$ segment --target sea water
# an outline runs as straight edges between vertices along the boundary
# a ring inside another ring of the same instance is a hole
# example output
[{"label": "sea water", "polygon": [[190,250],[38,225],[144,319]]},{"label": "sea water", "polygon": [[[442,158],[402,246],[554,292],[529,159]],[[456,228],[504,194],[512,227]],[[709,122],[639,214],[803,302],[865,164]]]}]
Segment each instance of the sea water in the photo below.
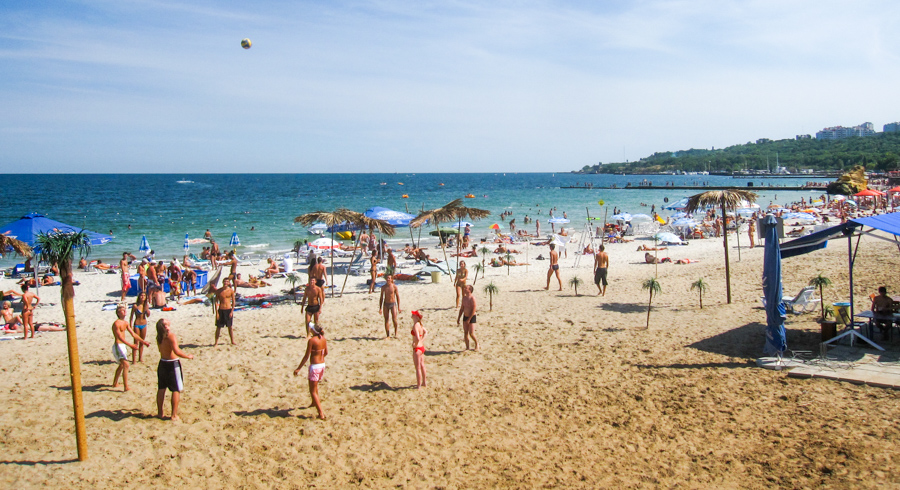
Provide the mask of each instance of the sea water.
[{"label": "sea water", "polygon": [[[182,257],[185,234],[201,239],[208,228],[224,250],[234,232],[242,243],[237,252],[267,254],[289,250],[295,241],[315,238],[293,219],[301,214],[319,210],[330,211],[342,207],[361,212],[376,205],[416,215],[423,209],[433,209],[470,194],[476,197],[464,199],[465,205],[489,210],[492,216],[474,223],[473,235],[484,235],[495,222],[508,231],[508,221],[514,217],[518,228],[534,231],[535,224],[524,225],[523,216],[542,220],[541,233],[548,231],[549,210],[555,207],[558,218],[565,212],[572,223],[563,226],[578,232],[584,225],[587,215],[602,218],[617,209],[632,213],[650,214],[651,204],[663,217],[675,212],[661,210],[665,204],[702,191],[665,189],[666,182],[676,185],[742,186],[752,182],[759,195],[758,203],[764,208],[771,203],[782,204],[817,197],[823,192],[779,191],[778,186],[798,186],[810,181],[826,181],[809,177],[768,179],[756,176],[739,178],[703,175],[586,175],[566,173],[412,173],[408,174],[237,174],[7,175],[8,184],[1,189],[0,225],[35,211],[62,222],[93,231],[112,234],[116,239],[92,250],[92,257],[114,259],[125,250],[136,254],[144,235],[159,257]],[[401,245],[411,241],[408,228],[399,228],[392,241]],[[593,183],[594,189],[566,189],[562,187]],[[627,183],[637,187],[642,181],[652,182],[653,186],[626,190]],[[513,213],[503,221],[498,215],[505,210]],[[194,245],[190,251],[199,253],[201,245]]]}]

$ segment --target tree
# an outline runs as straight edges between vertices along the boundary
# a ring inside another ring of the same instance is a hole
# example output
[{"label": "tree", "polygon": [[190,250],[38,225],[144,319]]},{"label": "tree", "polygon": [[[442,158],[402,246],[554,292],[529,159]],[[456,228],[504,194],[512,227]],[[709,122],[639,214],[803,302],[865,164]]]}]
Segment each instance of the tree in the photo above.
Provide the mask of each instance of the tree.
[{"label": "tree", "polygon": [[574,276],[568,281],[570,286],[573,286],[576,296],[580,296],[578,292],[578,287],[583,284],[583,280],[579,277],[578,276]]},{"label": "tree", "polygon": [[709,191],[694,195],[689,197],[685,212],[690,213],[705,209],[708,206],[721,208],[723,224],[723,236],[725,255],[726,290],[727,298],[727,303],[731,305],[730,268],[729,259],[727,223],[727,215],[726,213],[728,209],[735,209],[741,206],[743,201],[750,203],[754,202],[757,198],[757,194],[751,191],[741,190],[717,190],[715,191]]},{"label": "tree", "polygon": [[499,294],[499,288],[495,285],[493,281],[492,281],[482,289],[484,292],[489,294],[489,306],[491,312],[492,310],[492,299],[494,294]]},{"label": "tree", "polygon": [[481,254],[482,258],[482,266],[486,265],[485,264],[486,257],[490,254],[491,254],[491,250],[487,247],[481,247],[478,252]]},{"label": "tree", "polygon": [[690,288],[692,291],[696,289],[699,293],[699,299],[700,309],[703,309],[702,302],[702,297],[704,293],[708,290],[708,283],[706,283],[702,277],[696,281],[691,284]]},{"label": "tree", "polygon": [[41,233],[35,238],[40,250],[40,259],[50,264],[58,267],[61,280],[61,301],[66,324],[68,350],[75,422],[78,459],[82,462],[88,458],[81,384],[80,362],[77,343],[74,304],[74,290],[72,264],[76,249],[82,258],[89,256],[91,248],[89,235],[83,230],[78,232],[45,234]]},{"label": "tree", "polygon": [[472,267],[475,273],[474,275],[473,286],[477,283],[477,280],[479,272],[481,273],[483,278],[485,268],[482,264],[478,263],[475,263]]},{"label": "tree", "polygon": [[649,329],[649,322],[652,303],[653,298],[654,294],[658,295],[661,294],[661,287],[659,283],[654,276],[644,281],[642,285],[642,290],[649,290],[650,295],[648,304],[647,321],[646,328]]},{"label": "tree", "polygon": [[295,303],[297,302],[298,285],[302,283],[302,279],[300,275],[296,273],[292,272],[288,272],[285,276],[285,282],[291,285],[291,291],[294,297]]},{"label": "tree", "polygon": [[510,274],[511,261],[513,258],[513,254],[509,251],[508,250],[505,254],[506,263],[508,272],[508,277]]},{"label": "tree", "polygon": [[822,314],[822,321],[825,321],[826,316],[825,309],[825,301],[823,295],[824,287],[829,287],[832,285],[832,281],[827,277],[826,277],[820,272],[819,274],[811,278],[808,285],[818,288],[820,295],[820,303]]}]

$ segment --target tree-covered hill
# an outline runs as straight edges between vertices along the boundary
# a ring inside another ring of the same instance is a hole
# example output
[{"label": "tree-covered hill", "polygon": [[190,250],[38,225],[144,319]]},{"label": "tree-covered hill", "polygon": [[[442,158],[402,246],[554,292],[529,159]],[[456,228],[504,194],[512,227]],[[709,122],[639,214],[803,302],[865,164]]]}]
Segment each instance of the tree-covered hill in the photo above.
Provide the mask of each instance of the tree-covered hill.
[{"label": "tree-covered hill", "polygon": [[756,143],[749,143],[715,150],[693,149],[674,152],[659,152],[635,162],[599,164],[582,168],[578,173],[657,173],[675,171],[693,172],[697,171],[728,172],[743,170],[765,170],[768,164],[773,171],[776,165],[776,153],[779,164],[794,173],[804,169],[819,171],[840,171],[848,169],[855,165],[863,165],[866,169],[886,171],[900,169],[900,132],[891,132],[868,137],[855,137],[837,140],[796,139],[774,140],[760,140]]}]

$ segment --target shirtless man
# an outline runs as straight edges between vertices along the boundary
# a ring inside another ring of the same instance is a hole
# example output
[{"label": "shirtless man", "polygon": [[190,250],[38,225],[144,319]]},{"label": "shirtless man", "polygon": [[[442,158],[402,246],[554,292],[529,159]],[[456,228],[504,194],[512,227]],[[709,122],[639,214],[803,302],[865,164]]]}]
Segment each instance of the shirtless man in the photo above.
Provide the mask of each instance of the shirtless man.
[{"label": "shirtless man", "polygon": [[555,244],[549,244],[550,250],[549,257],[550,255],[550,263],[547,275],[547,285],[544,289],[549,291],[549,287],[552,277],[555,273],[557,279],[559,283],[559,291],[562,291],[562,283],[561,278],[559,272],[559,263],[558,265],[559,255],[555,248]]},{"label": "shirtless man", "polygon": [[374,252],[370,258],[370,276],[369,293],[371,294],[374,290],[376,282],[377,276],[378,257]]},{"label": "shirtless man", "polygon": [[230,266],[230,274],[233,278],[236,274],[236,270],[238,265],[238,260],[236,257],[234,249],[227,254],[227,261],[222,265],[226,265]]},{"label": "shirtless man", "polygon": [[875,319],[874,323],[878,326],[882,333],[884,341],[888,339],[889,333],[893,318],[893,299],[887,295],[887,290],[885,286],[878,287],[878,295],[874,296],[871,307],[872,312],[879,317]]},{"label": "shirtless man", "polygon": [[474,331],[476,320],[477,307],[475,298],[473,294],[475,286],[469,285],[463,288],[463,296],[457,319],[457,325],[462,321],[466,350],[470,349],[470,337],[474,344],[474,350],[478,351],[478,342],[475,336]]},{"label": "shirtless man", "polygon": [[171,401],[172,411],[171,421],[179,421],[178,408],[180,400],[180,393],[184,387],[181,366],[178,358],[193,359],[193,355],[185,354],[179,347],[176,335],[171,331],[169,319],[161,319],[156,323],[158,349],[160,353],[160,360],[157,371],[158,383],[157,402],[158,418],[163,419],[163,406],[167,389],[173,392]]},{"label": "shirtless man", "polygon": [[207,240],[212,240],[212,235],[210,230],[208,229],[207,228],[204,234],[204,238]]},{"label": "shirtless man", "polygon": [[[113,356],[118,365],[115,374],[112,386],[115,389],[118,385],[118,379],[121,374],[123,381],[124,391],[130,391],[128,383],[128,376],[129,364],[127,347],[133,350],[138,349],[137,343],[149,346],[150,344],[138,336],[131,327],[129,323],[125,318],[126,314],[126,308],[124,304],[120,304],[116,310],[117,320],[115,320],[112,326],[112,330],[114,337],[114,343],[112,349]],[[126,333],[130,334],[134,339],[134,344],[128,342],[125,335]]]},{"label": "shirtless man", "polygon": [[239,287],[250,288],[257,288],[260,286],[257,284],[253,284],[252,282],[248,282],[241,279],[241,274],[237,273],[235,277],[234,284],[235,288]]},{"label": "shirtless man", "polygon": [[398,289],[394,283],[392,276],[385,276],[386,283],[381,289],[381,293],[379,301],[379,313],[383,313],[384,319],[384,325],[386,333],[386,338],[390,338],[390,333],[389,324],[392,319],[394,330],[394,337],[397,336],[398,323],[397,316],[399,312],[400,301]]},{"label": "shirtless man", "polygon": [[392,249],[388,247],[386,250],[387,263],[387,267],[392,268],[390,269],[396,273],[397,264],[396,259],[393,253]]},{"label": "shirtless man", "polygon": [[135,260],[135,256],[127,252],[123,252],[122,258],[119,263],[121,275],[122,287],[122,292],[120,302],[124,302],[128,291],[130,288],[130,260],[127,259]]},{"label": "shirtless man", "polygon": [[227,277],[223,279],[223,286],[215,291],[215,295],[217,303],[216,327],[214,347],[218,345],[221,327],[227,327],[230,339],[232,345],[236,345],[233,335],[233,315],[235,300],[235,293],[231,286],[231,278]]},{"label": "shirtless man", "polygon": [[311,334],[309,328],[309,324],[311,320],[317,325],[319,321],[319,316],[324,300],[324,290],[318,286],[315,279],[310,277],[309,282],[305,290],[303,298],[301,302],[301,308],[305,307],[305,320],[307,339]]},{"label": "shirtless man", "polygon": [[323,288],[326,283],[327,270],[325,265],[325,261],[324,257],[318,257],[315,263],[308,268],[308,277],[310,281],[314,281],[319,288]]},{"label": "shirtless man", "polygon": [[21,296],[22,300],[22,314],[21,316],[23,324],[23,339],[29,338],[28,337],[29,330],[31,333],[31,338],[34,338],[34,334],[35,330],[34,325],[34,307],[40,302],[40,298],[30,291],[28,284],[23,284],[21,287],[22,292]]},{"label": "shirtless man", "polygon": [[598,249],[598,253],[595,255],[594,272],[594,281],[598,288],[598,295],[605,295],[606,288],[608,284],[607,275],[609,260],[608,253],[605,252],[605,246],[601,244]]},{"label": "shirtless man", "polygon": [[190,268],[185,268],[183,275],[183,281],[185,284],[184,292],[187,296],[188,291],[191,291],[191,296],[196,296],[196,283],[197,275],[194,269]]}]

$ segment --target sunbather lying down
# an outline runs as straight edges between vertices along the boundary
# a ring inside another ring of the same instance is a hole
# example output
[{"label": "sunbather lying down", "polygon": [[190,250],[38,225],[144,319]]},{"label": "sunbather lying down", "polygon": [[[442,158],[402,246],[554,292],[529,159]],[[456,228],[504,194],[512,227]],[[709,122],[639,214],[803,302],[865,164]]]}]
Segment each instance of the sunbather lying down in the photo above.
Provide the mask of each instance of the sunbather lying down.
[{"label": "sunbather lying down", "polygon": [[650,247],[645,244],[639,246],[636,251],[658,251],[667,250],[667,247],[663,246],[663,247],[654,246],[656,247]]},{"label": "sunbather lying down", "polygon": [[508,260],[503,257],[496,257],[491,260],[491,264],[493,267],[512,266],[518,266],[531,265],[527,263],[517,263],[515,258],[513,257]]},{"label": "sunbather lying down", "polygon": [[689,258],[678,259],[674,261],[669,257],[659,258],[652,255],[648,253],[645,253],[645,262],[649,264],[673,263],[682,265],[687,264],[695,263],[699,261],[698,259],[687,259]]}]

